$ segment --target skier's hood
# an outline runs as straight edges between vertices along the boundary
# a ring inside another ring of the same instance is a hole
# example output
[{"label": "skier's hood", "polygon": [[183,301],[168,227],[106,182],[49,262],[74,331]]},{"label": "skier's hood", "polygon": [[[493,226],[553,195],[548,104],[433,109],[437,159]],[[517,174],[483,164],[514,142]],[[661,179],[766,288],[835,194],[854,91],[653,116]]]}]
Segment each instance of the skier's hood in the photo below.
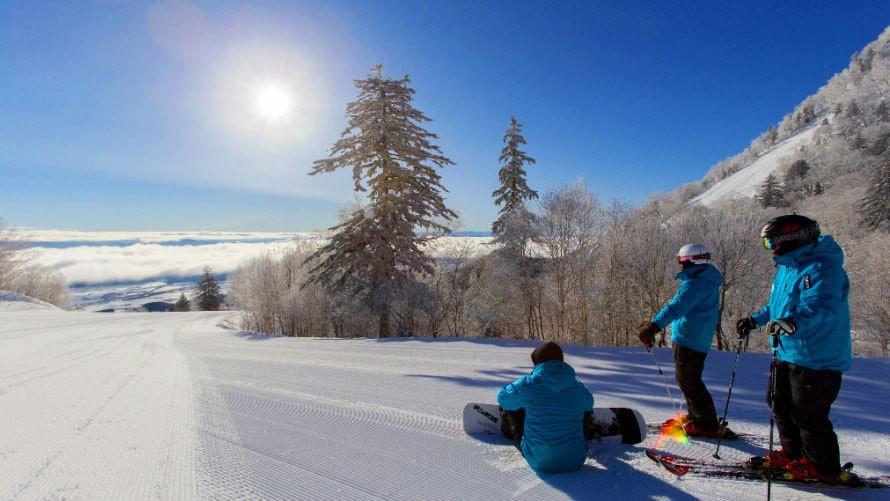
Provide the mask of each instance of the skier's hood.
[{"label": "skier's hood", "polygon": [[816,260],[827,262],[831,262],[842,267],[845,257],[843,251],[832,236],[822,236],[816,243],[803,246],[787,254],[773,258],[776,265],[793,266],[801,266]]},{"label": "skier's hood", "polygon": [[576,374],[573,368],[568,364],[562,361],[546,361],[535,366],[532,372],[533,378],[537,379],[546,387],[554,391],[560,391],[575,384],[576,380]]},{"label": "skier's hood", "polygon": [[722,283],[723,277],[719,270],[711,264],[703,264],[692,266],[679,272],[675,277],[678,280],[685,280],[689,278],[694,278],[699,279],[718,285]]}]

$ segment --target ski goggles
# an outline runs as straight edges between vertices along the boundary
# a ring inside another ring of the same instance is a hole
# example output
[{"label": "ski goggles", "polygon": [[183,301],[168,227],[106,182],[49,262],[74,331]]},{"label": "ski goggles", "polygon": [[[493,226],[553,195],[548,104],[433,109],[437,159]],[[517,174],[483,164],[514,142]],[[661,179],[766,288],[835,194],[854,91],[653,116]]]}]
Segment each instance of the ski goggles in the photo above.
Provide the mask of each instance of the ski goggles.
[{"label": "ski goggles", "polygon": [[813,225],[793,230],[788,233],[771,236],[761,236],[763,247],[768,250],[773,250],[782,242],[794,240],[803,240],[805,241],[819,237],[820,231],[818,225]]},{"label": "ski goggles", "polygon": [[695,264],[703,260],[710,260],[711,255],[707,253],[706,254],[690,255],[682,256],[678,256],[678,263],[682,264],[686,263],[691,264]]}]

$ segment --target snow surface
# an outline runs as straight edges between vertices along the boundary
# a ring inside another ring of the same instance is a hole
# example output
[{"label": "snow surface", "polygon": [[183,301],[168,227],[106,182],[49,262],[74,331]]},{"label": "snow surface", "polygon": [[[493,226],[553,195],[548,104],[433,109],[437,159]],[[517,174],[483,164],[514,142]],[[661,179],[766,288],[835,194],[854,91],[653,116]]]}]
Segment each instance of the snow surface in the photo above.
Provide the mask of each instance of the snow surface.
[{"label": "snow surface", "polygon": [[720,201],[736,198],[753,198],[768,175],[777,171],[785,159],[802,147],[812,143],[814,136],[819,129],[821,125],[814,125],[779,143],[748,166],[715,184],[703,193],[692,199],[689,204],[699,203],[708,206]]},{"label": "snow surface", "polygon": [[59,307],[31,297],[8,291],[0,290],[0,311],[40,310],[62,310]]},{"label": "snow surface", "polygon": [[[131,313],[109,314],[36,310],[0,312],[0,499],[185,499],[526,499],[609,498],[638,499],[745,499],[765,497],[765,483],[674,477],[643,456],[643,448],[655,444],[655,436],[638,446],[592,444],[587,464],[579,471],[563,474],[535,474],[513,446],[466,437],[461,428],[461,410],[468,401],[493,401],[498,387],[529,371],[532,342],[499,340],[270,338],[227,328],[235,318],[231,312]],[[862,475],[889,474],[890,414],[888,359],[856,359],[832,412],[844,461],[853,461]],[[636,407],[650,423],[670,418],[675,412],[651,357],[644,349],[565,346],[568,360],[594,394],[597,405]],[[757,437],[723,444],[720,455],[734,459],[765,451],[768,441],[768,411],[763,399],[770,357],[745,353],[740,364],[729,415],[732,428]],[[775,485],[774,499],[886,499],[887,492]],[[735,352],[711,352],[704,376],[721,411]],[[666,447],[680,453],[710,457],[714,442],[694,442],[690,445],[670,444]],[[674,397],[678,398],[668,349],[655,350]]]}]

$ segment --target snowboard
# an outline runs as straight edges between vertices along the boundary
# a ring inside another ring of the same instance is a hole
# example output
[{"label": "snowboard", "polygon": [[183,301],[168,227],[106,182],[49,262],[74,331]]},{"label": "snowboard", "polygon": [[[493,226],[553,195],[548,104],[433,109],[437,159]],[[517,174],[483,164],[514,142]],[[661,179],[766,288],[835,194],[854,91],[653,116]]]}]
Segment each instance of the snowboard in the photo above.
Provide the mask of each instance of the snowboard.
[{"label": "snowboard", "polygon": [[[592,409],[593,420],[589,435],[594,436],[593,440],[606,443],[636,444],[642,442],[646,436],[647,426],[639,411],[627,408],[610,408],[602,407]],[[484,436],[489,435],[502,436],[501,428],[500,407],[496,404],[470,402],[463,409],[463,426],[466,433],[472,436]]]}]

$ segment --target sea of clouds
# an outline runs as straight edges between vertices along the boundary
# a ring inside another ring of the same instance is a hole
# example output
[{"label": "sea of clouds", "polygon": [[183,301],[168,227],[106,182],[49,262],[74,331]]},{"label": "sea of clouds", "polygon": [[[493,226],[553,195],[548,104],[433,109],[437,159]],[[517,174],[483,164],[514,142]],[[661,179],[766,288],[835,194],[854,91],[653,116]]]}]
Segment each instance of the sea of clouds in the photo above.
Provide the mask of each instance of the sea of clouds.
[{"label": "sea of clouds", "polygon": [[299,238],[311,238],[310,234],[264,233],[172,232],[103,232],[99,233],[40,231],[28,233],[27,237],[31,244],[30,249],[36,262],[53,268],[63,273],[71,286],[135,283],[161,279],[168,280],[196,277],[202,274],[205,266],[211,267],[215,275],[227,275],[248,259],[264,252],[283,248]]},{"label": "sea of clouds", "polygon": [[[294,240],[319,240],[321,235],[309,233],[242,233],[220,232],[89,232],[67,231],[31,231],[25,235],[30,242],[35,261],[64,273],[69,285],[76,287],[109,284],[130,284],[161,280],[167,282],[194,278],[201,275],[205,266],[210,266],[215,276],[226,276],[246,261],[265,252],[281,250],[293,244]],[[438,257],[477,255],[490,251],[486,243],[491,239],[484,237],[446,237],[432,244],[429,252]]]}]

